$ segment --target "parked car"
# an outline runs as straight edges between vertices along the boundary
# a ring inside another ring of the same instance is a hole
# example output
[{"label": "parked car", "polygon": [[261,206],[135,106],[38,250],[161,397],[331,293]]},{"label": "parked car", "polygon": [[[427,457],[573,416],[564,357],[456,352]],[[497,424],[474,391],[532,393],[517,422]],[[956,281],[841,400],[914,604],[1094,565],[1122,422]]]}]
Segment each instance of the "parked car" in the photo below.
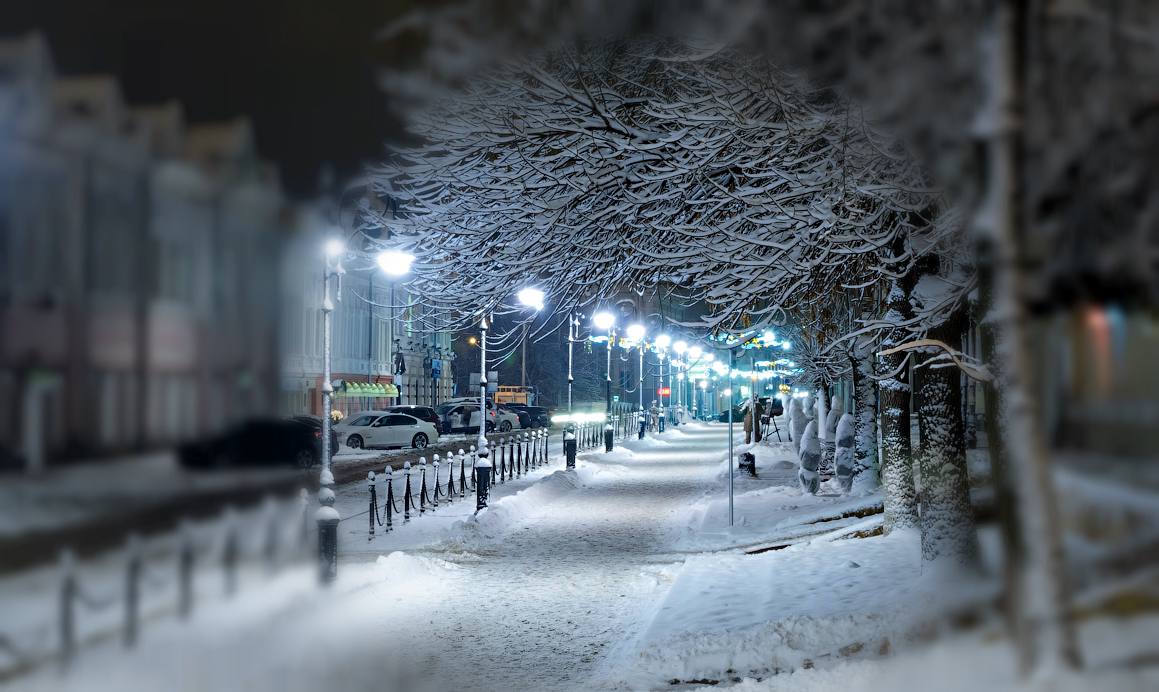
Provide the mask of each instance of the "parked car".
[{"label": "parked car", "polygon": [[[488,431],[493,429],[504,432],[521,427],[518,415],[514,411],[505,409],[506,405],[497,406],[493,400],[489,398],[486,403],[490,420]],[[479,402],[479,397],[457,397],[443,402],[442,406],[451,405],[460,405],[473,406],[478,410]],[[472,424],[477,433],[478,427],[477,422]],[[460,427],[456,424],[456,430]]]},{"label": "parked car", "polygon": [[388,411],[365,411],[350,416],[348,421],[335,426],[340,437],[352,448],[396,447],[410,447],[421,449],[439,440],[439,431],[436,425],[408,414]]},{"label": "parked car", "polygon": [[434,407],[413,405],[397,405],[388,407],[384,410],[391,412],[404,413],[428,422],[438,427],[440,423],[440,418]]},{"label": "parked car", "polygon": [[531,419],[531,427],[550,427],[551,423],[550,417],[551,417],[550,411],[546,407],[533,406],[518,404],[513,404],[509,407],[527,412]]},{"label": "parked car", "polygon": [[[178,447],[178,459],[183,466],[197,469],[220,468],[243,466],[274,466],[283,465],[307,468],[321,462],[322,454],[322,426],[320,418],[301,416],[288,419],[252,419],[231,427],[221,434],[205,440],[186,443]],[[337,450],[337,435],[331,431],[331,457]]]},{"label": "parked car", "polygon": [[[475,403],[445,403],[439,406],[436,410],[441,422],[441,429],[444,434],[457,433],[477,433],[479,429],[480,412],[477,399]],[[488,410],[489,419],[486,424],[486,432],[492,432],[495,428],[495,412]]]},{"label": "parked car", "polygon": [[529,429],[534,427],[532,418],[528,412],[512,405],[499,405],[498,410],[500,413],[509,412],[517,417],[518,428],[523,429]]}]

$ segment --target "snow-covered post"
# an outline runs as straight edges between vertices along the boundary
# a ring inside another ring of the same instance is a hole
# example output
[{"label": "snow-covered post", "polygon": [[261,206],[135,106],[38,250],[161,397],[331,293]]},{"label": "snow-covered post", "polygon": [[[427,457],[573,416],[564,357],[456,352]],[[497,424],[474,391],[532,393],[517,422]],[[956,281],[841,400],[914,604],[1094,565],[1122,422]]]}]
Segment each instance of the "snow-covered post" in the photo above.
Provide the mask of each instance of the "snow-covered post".
[{"label": "snow-covered post", "polygon": [[801,487],[804,492],[815,494],[819,488],[820,480],[818,471],[821,463],[820,445],[817,436],[817,420],[810,420],[801,435],[801,450],[800,455],[801,463],[798,476]]},{"label": "snow-covered post", "polygon": [[488,506],[488,498],[490,479],[492,466],[489,457],[489,451],[484,441],[480,446],[475,463],[474,470],[476,481],[476,514],[480,511]]},{"label": "snow-covered post", "polygon": [[392,518],[394,498],[393,496],[392,473],[392,469],[389,465],[384,468],[383,474],[385,478],[386,495],[385,499],[386,505],[385,516],[385,531],[389,533],[392,529]]},{"label": "snow-covered post", "polygon": [[369,497],[369,506],[368,510],[369,520],[369,524],[368,541],[373,540],[375,536],[375,524],[377,516],[377,504],[375,478],[375,471],[369,470],[367,476],[367,482]]},{"label": "snow-covered post", "polygon": [[577,442],[574,424],[571,423],[565,428],[563,436],[563,444],[566,461],[566,468],[570,470],[575,468],[576,464],[577,446]]},{"label": "snow-covered post", "polygon": [[62,665],[67,668],[75,657],[76,647],[75,606],[78,593],[78,588],[75,570],[75,562],[72,552],[67,549],[61,552],[59,563],[60,577],[58,611],[59,621],[60,653]]},{"label": "snow-covered post", "polygon": [[488,386],[486,368],[486,350],[488,323],[485,314],[480,320],[480,413],[479,438],[479,446],[482,450],[486,445],[486,432],[487,412],[486,403]]},{"label": "snow-covered post", "polygon": [[842,414],[835,430],[836,449],[835,454],[835,474],[841,489],[845,494],[851,491],[854,478],[857,472],[854,449],[854,430],[855,424],[854,417],[849,414]]},{"label": "snow-covered post", "polygon": [[419,505],[419,509],[420,517],[425,514],[427,501],[427,482],[426,478],[427,466],[425,456],[420,456],[419,462],[420,476]]},{"label": "snow-covered post", "polygon": [[403,465],[403,470],[405,479],[404,490],[404,524],[409,522],[412,508],[412,485],[411,478],[412,470],[410,462],[406,461]]},{"label": "snow-covered post", "polygon": [[801,398],[794,397],[790,399],[790,406],[791,414],[790,423],[792,439],[796,452],[800,455],[803,432],[809,421],[805,409],[805,401]]},{"label": "snow-covered post", "polygon": [[127,542],[126,551],[125,614],[123,636],[123,645],[128,648],[135,646],[138,635],[140,604],[140,585],[143,567],[139,540],[136,535],[130,535]]},{"label": "snow-covered post", "polygon": [[520,478],[523,472],[524,458],[524,452],[526,437],[526,433],[522,433],[522,439],[520,433],[514,435],[515,454],[514,461],[514,472],[515,478]]},{"label": "snow-covered post", "polygon": [[438,507],[439,503],[440,481],[439,482],[440,457],[437,453],[433,455],[433,478],[434,490],[432,496],[432,513]]},{"label": "snow-covered post", "polygon": [[[340,289],[340,276],[345,273],[340,260],[345,251],[340,241],[332,240],[325,246],[322,313],[323,318],[322,429],[321,449],[322,465],[319,477],[318,508],[315,517],[319,533],[319,573],[321,582],[326,585],[335,579],[337,568],[337,526],[341,517],[334,507],[335,499],[332,487],[334,482],[331,466],[332,399],[333,391],[331,366],[332,352],[332,329],[334,302],[331,292],[332,279],[337,280]],[[340,291],[336,297],[340,301]]]},{"label": "snow-covered post", "polygon": [[179,542],[177,560],[177,592],[178,598],[177,609],[179,616],[183,619],[187,619],[192,612],[193,602],[193,575],[195,556],[192,531],[188,522],[184,521],[180,524],[179,535]]},{"label": "snow-covered post", "polygon": [[460,468],[460,476],[459,495],[460,499],[465,498],[466,489],[465,458],[466,458],[464,450],[461,447],[458,451],[458,457]]},{"label": "snow-covered post", "polygon": [[831,474],[834,470],[834,459],[836,443],[836,430],[839,420],[844,414],[844,407],[840,397],[835,395],[831,397],[831,403],[825,419],[825,440],[822,445],[823,457],[823,466]]},{"label": "snow-covered post", "polygon": [[[225,519],[226,531],[222,549],[222,558],[224,592],[226,596],[231,596],[236,592],[237,584],[237,573],[240,549],[236,518],[232,510],[227,510]],[[331,563],[328,558],[337,556],[330,553],[336,550],[336,545],[330,546],[324,543],[326,532],[321,532],[320,537],[320,561],[323,583],[328,583],[326,569]],[[332,533],[336,541],[336,525]],[[321,520],[318,528],[323,529]],[[319,511],[326,509],[325,505]]]}]

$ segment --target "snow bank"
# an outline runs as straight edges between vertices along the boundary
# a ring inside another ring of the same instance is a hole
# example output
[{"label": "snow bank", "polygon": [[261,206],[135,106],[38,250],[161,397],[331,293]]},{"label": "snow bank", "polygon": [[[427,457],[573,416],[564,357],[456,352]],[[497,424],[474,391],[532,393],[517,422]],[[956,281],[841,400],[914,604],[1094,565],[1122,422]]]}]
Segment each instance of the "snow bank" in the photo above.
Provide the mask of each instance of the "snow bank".
[{"label": "snow bank", "polygon": [[942,580],[921,576],[920,538],[916,532],[897,532],[887,537],[833,541],[819,541],[755,555],[717,554],[689,558],[641,640],[636,656],[624,661],[627,684],[636,687],[654,686],[667,679],[726,679],[728,670],[761,675],[801,668],[822,658],[876,654],[882,647],[895,648],[909,640],[919,620],[980,595],[977,585],[957,582],[952,589]]}]

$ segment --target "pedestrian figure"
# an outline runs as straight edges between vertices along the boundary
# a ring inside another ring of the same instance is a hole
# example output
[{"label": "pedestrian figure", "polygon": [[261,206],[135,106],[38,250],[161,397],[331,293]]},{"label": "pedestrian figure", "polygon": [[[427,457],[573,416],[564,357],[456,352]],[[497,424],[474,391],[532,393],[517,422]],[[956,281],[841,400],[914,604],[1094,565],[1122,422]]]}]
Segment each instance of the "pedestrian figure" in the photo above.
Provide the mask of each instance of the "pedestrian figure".
[{"label": "pedestrian figure", "polygon": [[644,439],[647,425],[647,419],[643,408],[641,407],[638,418],[638,439]]}]

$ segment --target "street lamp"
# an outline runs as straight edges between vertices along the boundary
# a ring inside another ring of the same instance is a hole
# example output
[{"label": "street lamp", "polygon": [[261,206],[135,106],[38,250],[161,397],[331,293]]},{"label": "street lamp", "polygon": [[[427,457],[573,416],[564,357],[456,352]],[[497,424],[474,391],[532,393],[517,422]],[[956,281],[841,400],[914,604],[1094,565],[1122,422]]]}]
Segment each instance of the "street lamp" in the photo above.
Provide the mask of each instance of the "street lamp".
[{"label": "street lamp", "polygon": [[[666,352],[672,343],[672,337],[667,334],[656,335],[656,351],[659,358],[659,411],[661,411],[661,417],[666,417],[664,406],[664,361],[667,355]],[[669,375],[673,371],[670,363],[669,368]],[[671,392],[669,395],[669,403],[671,403]]]},{"label": "street lamp", "polygon": [[318,529],[320,578],[322,584],[328,584],[336,578],[337,560],[337,528],[340,518],[338,511],[334,508],[335,496],[332,488],[334,481],[330,463],[333,384],[331,380],[332,317],[335,301],[340,299],[340,293],[331,293],[332,280],[346,273],[341,261],[346,252],[346,246],[340,238],[330,238],[323,244],[323,296],[321,305],[323,334],[323,358],[322,389],[323,403],[321,454],[322,467],[319,475],[318,508],[315,516]]},{"label": "street lamp", "polygon": [[636,416],[642,416],[644,409],[644,356],[646,328],[641,324],[635,323],[627,327],[626,332],[630,339],[636,343],[639,353],[639,371],[638,388],[639,410]]},{"label": "street lamp", "polygon": [[[684,383],[683,373],[687,371],[687,362],[681,358],[680,366],[681,370],[678,375],[679,389],[678,406],[685,404],[686,393]],[[682,340],[678,340],[672,346],[673,350],[677,355],[682,357],[688,350],[688,344]]]},{"label": "street lamp", "polygon": [[[537,311],[542,310],[544,306],[545,293],[541,290],[533,287],[527,287],[518,292],[517,297],[520,303]],[[528,323],[524,322],[521,352],[521,388],[526,388],[526,351],[527,345]]]},{"label": "street lamp", "polygon": [[605,450],[611,452],[613,444],[610,433],[612,428],[611,417],[611,379],[610,375],[611,357],[611,351],[614,335],[615,316],[611,313],[606,311],[601,311],[593,315],[593,323],[599,330],[607,332],[608,338],[607,345],[606,380],[606,414],[608,423],[605,428]]},{"label": "street lamp", "polygon": [[[410,270],[414,260],[414,256],[403,251],[395,250],[386,250],[379,253],[375,259],[376,263],[383,272],[389,276],[396,278],[406,275]],[[392,348],[395,341],[394,337],[395,281],[390,281],[389,313],[390,335]],[[398,392],[396,403],[401,404],[401,382],[393,382]],[[397,379],[397,372],[391,379]]]}]

